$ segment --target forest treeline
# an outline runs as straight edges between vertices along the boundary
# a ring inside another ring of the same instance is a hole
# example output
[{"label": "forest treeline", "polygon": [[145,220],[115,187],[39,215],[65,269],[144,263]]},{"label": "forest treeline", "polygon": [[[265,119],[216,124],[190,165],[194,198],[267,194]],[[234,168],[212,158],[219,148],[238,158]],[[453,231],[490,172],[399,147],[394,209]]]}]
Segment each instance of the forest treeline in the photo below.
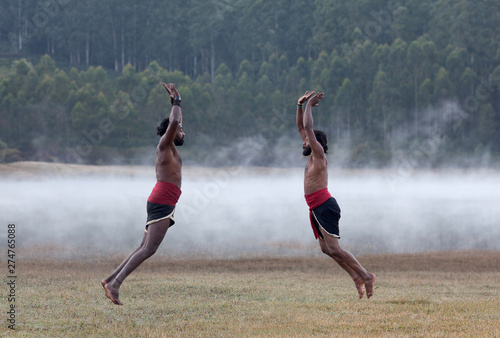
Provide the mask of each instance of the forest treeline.
[{"label": "forest treeline", "polygon": [[295,102],[305,90],[325,91],[325,99],[314,112],[315,126],[328,132],[331,149],[342,149],[348,166],[374,165],[439,166],[451,162],[461,165],[483,165],[487,162],[498,162],[500,155],[500,7],[499,1],[437,0],[404,1],[386,0],[342,1],[332,0],[259,0],[109,1],[49,0],[35,3],[22,0],[2,1],[0,19],[0,54],[7,70],[0,72],[0,162],[20,160],[40,160],[85,163],[134,163],[156,143],[155,127],[169,112],[169,100],[160,82],[175,82],[182,94],[185,128],[191,139],[186,145],[193,159],[223,149],[230,155],[250,145],[255,152],[252,165],[281,165],[280,159],[265,154],[279,145],[284,153],[294,148],[281,137],[295,137]]}]

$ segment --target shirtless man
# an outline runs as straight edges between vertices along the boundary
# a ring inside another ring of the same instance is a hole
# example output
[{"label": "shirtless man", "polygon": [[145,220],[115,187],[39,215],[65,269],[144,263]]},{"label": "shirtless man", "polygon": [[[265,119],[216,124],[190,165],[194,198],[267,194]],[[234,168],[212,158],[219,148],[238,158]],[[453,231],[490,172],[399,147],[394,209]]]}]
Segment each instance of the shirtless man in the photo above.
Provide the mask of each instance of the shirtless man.
[{"label": "shirtless man", "polygon": [[169,118],[163,120],[157,130],[157,134],[161,137],[157,146],[156,173],[157,182],[147,202],[147,220],[145,232],[140,246],[130,253],[127,257],[109,277],[101,281],[106,295],[114,304],[122,305],[119,299],[119,288],[126,277],[148,258],[154,254],[162,241],[169,227],[175,223],[173,216],[176,204],[181,194],[180,190],[182,177],[181,167],[182,161],[176,147],[183,144],[185,135],[181,123],[182,119],[180,103],[181,98],[174,84],[164,84],[163,85],[169,94],[171,99],[172,107]]},{"label": "shirtless man", "polygon": [[[324,97],[324,93],[318,93],[306,91],[304,95],[298,99],[296,121],[298,130],[303,140],[303,155],[309,157],[305,168],[304,187],[305,198],[310,210],[310,221],[315,236],[319,241],[322,252],[334,259],[353,279],[360,299],[363,295],[366,288],[366,296],[370,298],[373,294],[375,275],[366,271],[351,253],[341,248],[339,242],[339,231],[338,222],[340,218],[340,209],[336,201],[327,190],[328,180],[327,159],[325,155],[328,149],[326,133],[313,129],[312,107],[316,107],[320,101]],[[304,113],[302,106],[307,101]]]}]

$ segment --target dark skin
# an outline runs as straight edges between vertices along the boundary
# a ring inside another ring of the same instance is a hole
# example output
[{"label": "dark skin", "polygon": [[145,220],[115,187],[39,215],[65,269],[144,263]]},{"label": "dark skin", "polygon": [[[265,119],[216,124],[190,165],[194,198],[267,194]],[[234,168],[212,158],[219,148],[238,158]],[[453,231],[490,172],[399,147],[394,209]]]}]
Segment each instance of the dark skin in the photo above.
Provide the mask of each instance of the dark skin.
[{"label": "dark skin", "polygon": [[[304,194],[310,194],[328,187],[328,174],[327,161],[322,144],[317,141],[313,127],[312,107],[316,107],[324,97],[324,93],[316,93],[313,91],[306,91],[305,94],[298,99],[298,104],[296,118],[297,127],[303,141],[303,149],[306,153],[310,149],[310,154],[305,168],[304,181]],[[360,299],[365,291],[369,299],[373,294],[373,288],[375,280],[375,275],[366,271],[351,253],[341,248],[339,243],[339,239],[329,234],[320,227],[320,229],[323,239],[319,237],[319,244],[322,252],[331,257],[338,264],[350,275],[354,282]],[[301,106],[307,101],[305,112]]]},{"label": "dark skin", "polygon": [[[184,138],[184,134],[182,126],[180,123],[181,115],[181,109],[179,106],[173,105],[169,119],[170,121],[166,133],[161,138],[157,147],[156,172],[157,181],[161,181],[171,183],[181,188],[182,174],[181,168],[182,164],[180,156],[174,143],[175,139],[179,140]],[[163,85],[171,97],[180,96],[174,84],[168,84],[163,83]]]},{"label": "dark skin", "polygon": [[324,97],[323,93],[314,94],[314,92],[307,92],[298,100],[299,104],[303,104],[305,101],[309,100],[306,106],[306,114],[303,114],[302,108],[298,106],[297,121],[297,126],[300,134],[303,140],[303,150],[310,148],[313,156],[309,156],[305,169],[304,184],[304,191],[306,195],[322,189],[327,188],[328,182],[327,159],[324,153],[323,148],[320,143],[316,141],[316,139],[313,128],[313,124],[311,108],[317,106],[320,100]]},{"label": "dark skin", "polygon": [[[130,253],[127,257],[109,277],[101,281],[107,297],[116,305],[123,305],[119,299],[119,288],[126,277],[148,258],[155,253],[165,236],[168,229],[171,225],[171,219],[165,219],[150,225],[147,232],[144,235],[140,246]],[[169,118],[169,124],[165,134],[161,136],[156,150],[157,156],[155,167],[157,181],[167,182],[175,185],[181,189],[182,173],[181,168],[183,163],[174,143],[182,141],[185,135],[182,128],[181,121],[182,112],[180,106],[174,105],[171,110]],[[168,84],[162,83],[171,98],[180,96],[174,84]]]}]

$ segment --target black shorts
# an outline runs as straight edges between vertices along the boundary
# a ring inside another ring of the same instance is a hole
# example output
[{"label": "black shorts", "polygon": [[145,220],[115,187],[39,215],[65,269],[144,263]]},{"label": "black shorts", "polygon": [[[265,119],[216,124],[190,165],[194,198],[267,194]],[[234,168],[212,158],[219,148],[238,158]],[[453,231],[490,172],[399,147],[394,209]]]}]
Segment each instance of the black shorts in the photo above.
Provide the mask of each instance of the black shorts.
[{"label": "black shorts", "polygon": [[147,213],[146,232],[150,224],[169,218],[171,222],[170,226],[174,225],[175,221],[173,216],[174,214],[175,206],[170,205],[166,205],[153,203],[148,201],[147,204]]},{"label": "black shorts", "polygon": [[326,233],[340,239],[339,230],[339,222],[341,210],[335,198],[330,197],[327,201],[312,211],[312,219],[320,238],[324,239],[322,234],[320,230],[320,226]]}]

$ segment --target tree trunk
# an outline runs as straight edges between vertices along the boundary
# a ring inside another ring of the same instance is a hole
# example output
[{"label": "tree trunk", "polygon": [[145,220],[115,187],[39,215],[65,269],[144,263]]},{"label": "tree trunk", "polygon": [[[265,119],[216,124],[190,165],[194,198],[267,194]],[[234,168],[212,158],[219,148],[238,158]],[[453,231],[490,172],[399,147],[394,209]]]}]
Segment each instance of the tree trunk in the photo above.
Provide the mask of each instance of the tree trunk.
[{"label": "tree trunk", "polygon": [[197,73],[197,56],[196,53],[194,57],[193,68],[193,77],[195,80]]},{"label": "tree trunk", "polygon": [[125,54],[124,47],[125,43],[124,34],[124,22],[123,13],[122,11],[121,24],[121,59],[122,69],[125,65]]},{"label": "tree trunk", "polygon": [[415,109],[415,135],[419,134],[418,133],[418,92],[417,83],[418,85],[417,78],[417,67],[415,67],[414,70],[414,91]]},{"label": "tree trunk", "polygon": [[72,48],[71,39],[68,44],[69,60],[70,64],[73,64],[73,55]]},{"label": "tree trunk", "polygon": [[86,65],[88,68],[89,64],[89,60],[90,54],[89,48],[90,44],[90,30],[87,30],[86,41],[86,49],[85,53],[86,59]]},{"label": "tree trunk", "polygon": [[385,103],[382,107],[383,119],[383,135],[384,145],[383,149],[386,150],[387,150],[387,123],[386,114],[386,110]]},{"label": "tree trunk", "polygon": [[137,50],[136,43],[137,24],[137,17],[136,12],[137,12],[134,8],[133,21],[133,47],[132,45],[133,53],[133,64],[135,69],[138,70],[136,48]]},{"label": "tree trunk", "polygon": [[18,0],[18,39],[18,48],[20,52],[22,49],[22,28],[21,17],[22,19],[21,12],[22,0]]},{"label": "tree trunk", "polygon": [[211,46],[210,44],[211,50],[211,77],[212,83],[214,82],[215,72],[215,46],[212,37],[211,42]]},{"label": "tree trunk", "polygon": [[117,55],[117,46],[116,31],[114,26],[112,23],[112,31],[113,43],[114,61],[114,67],[116,72],[120,71],[119,70],[119,65]]},{"label": "tree trunk", "polygon": [[350,146],[351,142],[351,135],[350,118],[350,104],[348,104],[347,115],[347,135],[348,143]]},{"label": "tree trunk", "polygon": [[208,71],[208,67],[205,56],[204,49],[201,49],[201,55],[202,69],[202,73],[207,73]]}]

